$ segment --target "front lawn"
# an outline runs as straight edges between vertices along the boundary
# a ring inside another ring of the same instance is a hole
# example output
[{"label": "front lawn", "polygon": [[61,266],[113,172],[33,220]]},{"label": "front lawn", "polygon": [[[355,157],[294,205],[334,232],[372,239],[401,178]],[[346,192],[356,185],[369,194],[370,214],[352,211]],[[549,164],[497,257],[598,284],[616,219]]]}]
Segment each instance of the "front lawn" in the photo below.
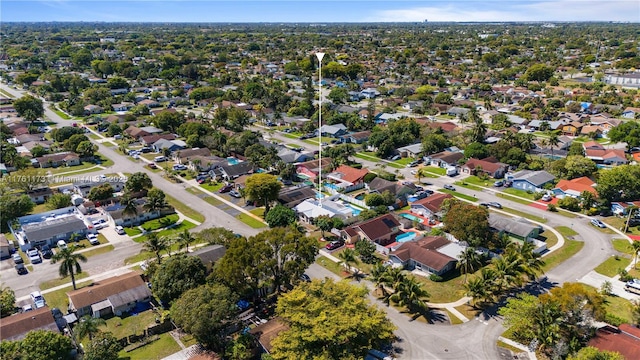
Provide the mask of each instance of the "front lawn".
[{"label": "front lawn", "polygon": [[259,229],[263,228],[267,226],[266,224],[254,218],[243,213],[239,213],[241,214],[236,215],[236,218],[253,228],[258,229]]},{"label": "front lawn", "polygon": [[265,208],[261,207],[259,207],[252,210],[250,210],[250,214],[251,213],[263,219],[264,219],[264,216]]},{"label": "front lawn", "polygon": [[[610,225],[619,230],[623,231],[625,226],[626,226],[626,217],[624,218],[620,218],[615,216],[611,216],[604,219],[602,220],[606,223]],[[634,226],[636,227],[629,226],[627,234],[636,235],[640,235],[640,233],[639,226]]]},{"label": "front lawn", "polygon": [[214,193],[217,193],[219,189],[223,187],[224,185],[224,183],[222,182],[218,182],[211,184],[207,182],[204,183],[199,185],[202,187],[202,188]]},{"label": "front lawn", "polygon": [[[432,303],[446,303],[458,300],[465,296],[464,281],[464,275],[461,275],[458,269],[454,269],[443,275],[443,281],[436,282],[426,277],[420,276],[413,276],[419,282],[425,284],[425,289],[429,292],[430,296],[428,301]],[[467,280],[474,275],[469,274]]]},{"label": "front lawn", "polygon": [[349,275],[345,270],[345,268],[341,265],[324,256],[320,256],[316,259],[316,263],[337,275],[344,278],[345,277]]},{"label": "front lawn", "polygon": [[459,198],[474,202],[477,201],[477,198],[464,194],[458,192],[445,189],[439,189],[438,191],[443,193],[447,193]]},{"label": "front lawn", "polygon": [[438,167],[430,166],[423,166],[425,167],[421,167],[426,170],[425,171],[441,176],[445,176],[446,174],[446,169]]},{"label": "front lawn", "polygon": [[559,226],[555,228],[562,236],[566,238],[571,239],[575,236],[579,234],[571,228],[566,226]]},{"label": "front lawn", "polygon": [[84,162],[80,165],[74,166],[63,166],[55,168],[45,168],[45,170],[47,170],[53,175],[70,172],[77,172],[88,169],[95,168],[95,172],[101,169],[97,168],[97,164],[89,162]]},{"label": "front lawn", "polygon": [[491,180],[484,180],[474,175],[466,177],[463,181],[462,179],[462,181],[469,184],[478,186],[483,187],[489,187],[491,184]]},{"label": "front lawn", "polygon": [[[71,284],[71,278],[72,277],[68,276],[63,278],[58,278],[50,280],[40,283],[39,288],[40,286],[40,290],[44,290],[67,284]],[[79,280],[83,279],[89,276],[89,275],[85,270],[84,272],[77,274],[75,274],[75,278],[76,284],[80,281]]]},{"label": "front lawn", "polygon": [[621,256],[612,256],[599,265],[594,269],[598,273],[604,275],[604,276],[613,277],[617,275],[620,269],[625,269],[631,262],[631,258],[624,255]]},{"label": "front lawn", "polygon": [[404,157],[406,158],[401,158],[397,160],[394,161],[395,164],[401,165],[405,167],[410,163],[414,161],[414,159],[409,157]]},{"label": "front lawn", "polygon": [[373,152],[361,151],[363,152],[359,152],[354,155],[356,157],[367,160],[377,162],[381,160],[379,157],[377,157],[375,152]]},{"label": "front lawn", "polygon": [[205,222],[205,217],[199,212],[187,206],[181,202],[174,198],[168,194],[165,194],[167,202],[172,206],[179,212],[185,216],[190,218],[200,223]]},{"label": "front lawn", "polygon": [[142,234],[142,231],[137,227],[125,227],[124,230],[127,235],[131,237]]},{"label": "front lawn", "polygon": [[528,199],[534,201],[534,194],[526,191],[514,188],[508,187],[510,188],[506,188],[502,189],[503,192],[509,194],[517,196]]},{"label": "front lawn", "polygon": [[102,247],[93,249],[92,249],[82,253],[82,255],[83,255],[88,258],[89,257],[102,254],[107,253],[113,250],[115,246],[111,245],[110,245]]},{"label": "front lawn", "polygon": [[545,262],[545,264],[542,271],[547,272],[554,268],[568,259],[573,256],[581,250],[585,243],[581,241],[571,240],[565,240],[564,245],[560,248],[546,256],[542,258]]},{"label": "front lawn", "polygon": [[[106,321],[106,330],[112,332],[115,337],[119,339],[131,335],[138,334],[142,334],[144,329],[148,326],[154,324],[155,326],[155,319],[157,316],[153,311],[148,310],[136,315],[132,315],[124,317],[113,317],[107,320]],[[100,328],[104,330],[104,326]]]},{"label": "front lawn", "polygon": [[[187,220],[183,220],[182,222],[167,229],[156,232],[158,237],[165,237],[169,238],[174,236],[184,231],[185,230],[189,230],[197,226]],[[139,236],[132,240],[139,243],[143,243],[147,240],[147,236]]]},{"label": "front lawn", "polygon": [[497,192],[494,194],[498,197],[502,198],[522,204],[527,205],[528,205],[532,202],[531,201],[519,198],[520,197],[513,196],[513,195],[501,192]]},{"label": "front lawn", "polygon": [[173,224],[177,222],[179,218],[179,214],[171,214],[162,217],[144,222],[141,227],[147,231],[153,231],[167,226]]},{"label": "front lawn", "polygon": [[612,244],[615,250],[622,253],[626,254],[633,255],[633,250],[629,241],[625,239],[612,239]]},{"label": "front lawn", "polygon": [[548,221],[547,220],[538,216],[529,214],[525,212],[510,208],[502,208],[501,210],[523,218],[525,218],[541,223],[545,223]]},{"label": "front lawn", "polygon": [[[42,294],[47,304],[51,308],[57,308],[63,311],[68,308],[68,298],[65,292],[74,291],[71,285],[68,286],[58,290]],[[81,286],[80,284],[77,288],[81,288],[85,285],[89,285],[91,282],[86,282]],[[40,289],[44,290],[41,285]]]}]

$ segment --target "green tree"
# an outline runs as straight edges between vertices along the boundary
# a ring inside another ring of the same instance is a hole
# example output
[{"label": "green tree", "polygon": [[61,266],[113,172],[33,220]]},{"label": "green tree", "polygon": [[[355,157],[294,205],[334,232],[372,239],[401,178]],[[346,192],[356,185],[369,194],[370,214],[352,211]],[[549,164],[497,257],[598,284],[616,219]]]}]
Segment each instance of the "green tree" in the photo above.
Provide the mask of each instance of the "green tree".
[{"label": "green tree", "polygon": [[324,215],[317,217],[315,221],[316,226],[321,230],[321,234],[323,238],[325,237],[325,233],[326,231],[330,231],[333,227],[333,220],[327,215]]},{"label": "green tree", "polygon": [[551,67],[544,64],[534,64],[527,69],[524,75],[525,79],[529,81],[534,81],[541,82],[549,80],[553,75],[555,69]]},{"label": "green tree", "polygon": [[366,300],[368,290],[363,287],[356,287],[345,282],[338,282],[328,279],[321,282],[316,280],[310,283],[304,284],[281,296],[278,301],[277,313],[290,328],[280,333],[272,343],[273,347],[271,354],[274,360],[295,358],[314,359],[340,359],[363,358],[370,349],[380,348],[381,345],[394,339],[394,325],[386,318],[384,313]]},{"label": "green tree", "polygon": [[145,242],[143,244],[143,248],[147,251],[154,253],[156,257],[159,265],[161,262],[161,253],[168,249],[168,245],[167,241],[165,237],[159,237],[156,232],[152,232],[147,234]]},{"label": "green tree", "polygon": [[480,240],[481,244],[472,244],[483,246],[491,237],[491,233],[488,220],[489,215],[487,209],[462,202],[454,202],[444,216],[443,221],[445,225],[445,231],[450,233],[461,241],[465,241],[471,244]]},{"label": "green tree", "polygon": [[637,121],[625,121],[621,123],[621,124],[610,129],[607,135],[613,143],[626,142],[628,150],[629,148],[640,146],[640,123]]},{"label": "green tree", "polygon": [[270,227],[285,227],[295,223],[297,218],[294,210],[291,209],[280,204],[278,204],[270,211],[265,218],[265,220]]},{"label": "green tree", "polygon": [[186,229],[185,229],[178,235],[177,239],[176,239],[179,245],[179,250],[181,250],[183,246],[187,249],[186,250],[187,254],[189,251],[189,245],[194,242],[195,242],[196,238]]},{"label": "green tree", "polygon": [[374,206],[384,205],[385,203],[384,199],[382,195],[378,193],[370,193],[365,196],[365,204],[370,207],[376,207]]},{"label": "green tree", "polygon": [[147,190],[151,188],[153,184],[150,178],[147,173],[141,172],[137,172],[129,176],[125,184],[127,191],[134,192],[139,192],[143,190]]},{"label": "green tree", "polygon": [[2,180],[8,184],[10,188],[27,192],[47,185],[49,181],[46,170],[39,168],[29,168],[13,172],[9,175],[2,176]]},{"label": "green tree", "polygon": [[40,118],[44,115],[43,101],[30,95],[25,95],[18,99],[13,102],[13,106],[20,117],[24,117],[28,121],[34,121]]},{"label": "green tree", "polygon": [[123,207],[122,214],[126,217],[131,219],[136,217],[138,213],[137,199],[134,198],[128,194],[125,194],[120,200],[120,205]]},{"label": "green tree", "polygon": [[109,332],[99,332],[94,339],[89,342],[84,353],[83,360],[118,360],[119,358],[118,352],[122,350],[122,346],[118,340]]},{"label": "green tree", "polygon": [[154,212],[166,208],[168,205],[165,194],[161,189],[153,188],[148,191],[145,203],[143,207],[146,211],[150,212]]},{"label": "green tree", "polygon": [[412,313],[423,313],[427,308],[426,302],[430,296],[427,290],[423,286],[423,285],[412,277],[407,277],[394,288],[394,293],[391,295],[390,300],[400,306],[405,307]]},{"label": "green tree", "polygon": [[373,264],[377,263],[379,259],[375,255],[376,248],[375,244],[369,241],[365,240],[358,240],[355,245],[355,249],[359,257],[364,263],[369,264]]},{"label": "green tree", "polygon": [[579,350],[578,352],[568,357],[567,360],[625,360],[624,356],[617,352],[610,351],[604,350],[600,350],[594,347],[589,346]]},{"label": "green tree", "polygon": [[640,165],[621,165],[608,169],[599,171],[598,184],[596,189],[600,198],[610,202],[617,201],[632,201],[640,197],[640,182],[636,180],[640,178]]},{"label": "green tree", "polygon": [[96,151],[98,150],[98,146],[93,144],[89,141],[83,141],[78,144],[78,145],[75,150],[76,153],[82,158],[90,158],[94,156]]},{"label": "green tree", "polygon": [[582,156],[576,155],[571,156],[567,156],[564,166],[566,174],[567,179],[572,179],[585,176],[591,176],[597,173],[598,169],[594,161],[588,158]]},{"label": "green tree", "polygon": [[0,223],[0,229],[4,232],[9,231],[8,226],[8,222],[25,215],[31,212],[35,205],[28,195],[25,194],[16,196],[15,194],[6,193],[0,197],[0,214],[2,214],[2,220]]},{"label": "green tree", "polygon": [[264,204],[265,208],[265,216],[269,213],[270,203],[276,200],[282,185],[274,175],[259,173],[250,176],[246,181],[245,189],[245,193],[248,199],[254,201]]},{"label": "green tree", "polygon": [[91,341],[94,336],[100,332],[100,326],[106,325],[105,319],[100,318],[96,318],[91,316],[85,315],[80,320],[73,330],[78,340],[88,336]]},{"label": "green tree", "polygon": [[458,261],[455,266],[460,269],[463,274],[465,275],[464,280],[465,285],[467,281],[467,275],[476,271],[482,264],[481,258],[476,252],[476,248],[468,246],[463,252],[458,255]]},{"label": "green tree", "polygon": [[351,264],[357,265],[359,262],[357,258],[357,254],[355,250],[350,248],[346,248],[338,254],[338,258],[342,260],[341,262],[347,269],[347,271],[351,272]]},{"label": "green tree", "polygon": [[88,137],[83,134],[76,134],[71,136],[71,137],[64,141],[63,146],[66,151],[75,152],[81,143],[86,141],[90,141]]},{"label": "green tree", "polygon": [[82,270],[80,262],[87,263],[87,258],[83,254],[79,253],[74,253],[75,249],[74,245],[69,247],[60,249],[55,253],[51,259],[52,264],[60,263],[59,270],[59,274],[62,278],[70,276],[74,290],[76,289],[75,276],[76,274],[80,274]]},{"label": "green tree", "polygon": [[46,330],[35,330],[27,333],[24,339],[20,341],[19,350],[23,359],[28,360],[62,360],[71,359],[72,342],[70,338],[60,333]]},{"label": "green tree", "polygon": [[48,209],[53,210],[71,206],[71,196],[67,194],[57,193],[49,197],[46,201],[46,205]]},{"label": "green tree", "polygon": [[179,112],[172,112],[164,111],[166,112],[161,112],[153,117],[153,121],[156,126],[163,130],[168,131],[175,133],[179,126],[183,124],[185,120],[184,115]]},{"label": "green tree", "polygon": [[196,237],[202,241],[208,244],[214,244],[223,245],[228,248],[228,245],[232,240],[236,238],[235,234],[230,230],[220,227],[215,227],[213,228],[208,228],[196,233]]},{"label": "green tree", "polygon": [[634,257],[634,269],[637,268],[637,264],[638,256],[640,253],[640,241],[633,241],[629,246],[632,251],[633,251]]},{"label": "green tree", "polygon": [[175,301],[171,307],[170,312],[172,320],[184,331],[194,336],[196,340],[209,348],[218,351],[224,349],[226,334],[224,330],[234,323],[237,310],[236,304],[238,299],[236,295],[228,288],[219,284],[212,285],[202,285],[186,291]]},{"label": "green tree", "polygon": [[152,280],[154,294],[164,303],[170,304],[188,290],[193,289],[205,283],[206,277],[206,269],[199,257],[192,256],[181,255],[171,257],[159,266],[153,275]]},{"label": "green tree", "polygon": [[112,186],[108,183],[104,183],[92,188],[88,195],[88,199],[92,201],[99,201],[108,199],[112,197],[114,190]]},{"label": "green tree", "polygon": [[468,158],[484,159],[485,158],[490,155],[489,154],[488,147],[481,143],[475,142],[470,144],[465,148],[464,153],[465,157]]},{"label": "green tree", "polygon": [[16,306],[15,304],[16,300],[14,291],[10,288],[6,287],[1,289],[0,290],[0,317],[4,317],[13,314],[16,310]]}]

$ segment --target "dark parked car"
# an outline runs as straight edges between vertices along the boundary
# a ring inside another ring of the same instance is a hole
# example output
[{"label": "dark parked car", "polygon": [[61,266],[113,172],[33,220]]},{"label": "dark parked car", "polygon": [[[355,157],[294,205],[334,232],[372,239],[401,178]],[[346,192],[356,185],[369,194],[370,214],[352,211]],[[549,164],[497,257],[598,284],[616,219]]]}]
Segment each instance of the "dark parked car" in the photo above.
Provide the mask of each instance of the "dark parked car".
[{"label": "dark parked car", "polygon": [[326,247],[327,250],[334,250],[339,248],[343,246],[344,244],[344,242],[340,240],[336,240],[338,241],[333,241],[327,244]]},{"label": "dark parked car", "polygon": [[44,245],[41,249],[42,257],[46,259],[50,259],[53,255],[53,253],[49,246],[48,245]]},{"label": "dark parked car", "polygon": [[500,203],[496,202],[491,202],[487,203],[487,205],[495,208],[501,209],[502,207]]},{"label": "dark parked car", "polygon": [[233,189],[233,185],[229,184],[228,185],[224,185],[223,187],[219,189],[219,193],[225,193],[229,192]]},{"label": "dark parked car", "polygon": [[445,184],[444,187],[444,189],[451,190],[449,191],[454,191],[456,190],[455,187],[449,184]]},{"label": "dark parked car", "polygon": [[16,270],[19,275],[23,275],[28,273],[28,271],[23,263],[19,263],[21,264],[16,264],[15,267]]},{"label": "dark parked car", "polygon": [[302,273],[304,274],[300,275],[300,280],[304,281],[305,282],[311,282],[311,278],[306,274]]},{"label": "dark parked car", "polygon": [[290,180],[285,179],[281,181],[283,182],[282,183],[287,186],[293,185],[293,182]]}]

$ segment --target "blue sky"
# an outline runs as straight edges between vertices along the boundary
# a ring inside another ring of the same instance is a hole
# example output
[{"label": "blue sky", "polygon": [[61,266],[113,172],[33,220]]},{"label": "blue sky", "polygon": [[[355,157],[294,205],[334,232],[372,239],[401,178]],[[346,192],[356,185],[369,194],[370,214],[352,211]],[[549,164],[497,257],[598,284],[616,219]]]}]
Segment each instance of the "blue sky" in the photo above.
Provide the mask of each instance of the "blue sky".
[{"label": "blue sky", "polygon": [[432,21],[611,21],[640,22],[640,0],[601,0],[597,1],[583,0],[510,0],[498,1],[454,0],[448,1],[424,0],[404,1],[382,0],[327,0],[323,1],[303,0],[274,1],[268,0],[249,1],[239,0],[232,1],[212,0],[174,0],[156,1],[148,0],[110,1],[88,0],[0,0],[0,22],[23,21],[79,21],[134,22],[381,22]]}]

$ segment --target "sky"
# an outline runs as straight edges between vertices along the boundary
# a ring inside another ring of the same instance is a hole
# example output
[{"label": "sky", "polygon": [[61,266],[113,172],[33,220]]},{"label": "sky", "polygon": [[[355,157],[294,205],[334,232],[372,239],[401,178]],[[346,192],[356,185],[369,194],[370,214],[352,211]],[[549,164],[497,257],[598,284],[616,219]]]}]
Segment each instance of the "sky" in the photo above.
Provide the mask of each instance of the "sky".
[{"label": "sky", "polygon": [[282,1],[262,0],[253,1],[237,0],[167,0],[163,1],[145,0],[112,1],[90,0],[0,0],[0,22],[84,21],[121,22],[280,22],[295,23],[353,22],[420,22],[426,20],[430,22],[446,21],[464,22],[529,21],[599,21],[640,22],[640,0],[504,0],[500,1],[460,0],[441,1],[433,0],[396,1],[392,0],[286,0]]}]

